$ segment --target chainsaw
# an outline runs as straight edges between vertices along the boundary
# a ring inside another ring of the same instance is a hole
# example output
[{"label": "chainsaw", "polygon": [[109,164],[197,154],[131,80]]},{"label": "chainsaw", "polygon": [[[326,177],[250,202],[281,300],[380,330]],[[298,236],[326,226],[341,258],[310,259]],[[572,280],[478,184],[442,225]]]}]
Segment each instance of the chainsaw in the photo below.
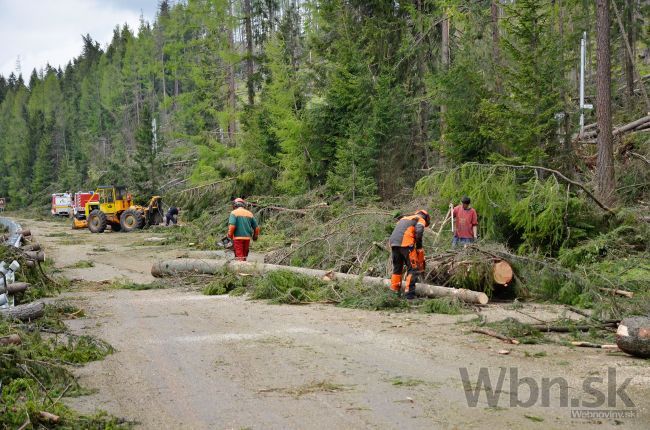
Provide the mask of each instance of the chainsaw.
[{"label": "chainsaw", "polygon": [[218,241],[216,245],[223,248],[227,250],[231,250],[233,247],[233,241],[232,239],[228,237],[225,237]]}]

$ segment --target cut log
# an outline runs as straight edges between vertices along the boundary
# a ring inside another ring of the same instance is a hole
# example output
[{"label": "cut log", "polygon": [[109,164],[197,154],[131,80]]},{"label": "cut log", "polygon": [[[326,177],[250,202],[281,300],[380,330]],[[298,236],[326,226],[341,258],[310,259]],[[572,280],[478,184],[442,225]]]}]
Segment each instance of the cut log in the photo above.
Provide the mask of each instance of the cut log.
[{"label": "cut log", "polygon": [[45,306],[43,302],[34,302],[29,304],[21,305],[4,309],[0,309],[0,317],[7,319],[14,319],[22,321],[27,321],[37,319],[43,316],[44,312]]},{"label": "cut log", "polygon": [[[321,279],[326,276],[330,279],[354,282],[360,282],[367,285],[390,287],[390,280],[377,277],[364,276],[313,269],[279,265],[223,260],[178,259],[155,263],[152,267],[151,272],[154,277],[172,276],[195,273],[202,274],[215,274],[226,268],[238,273],[251,274],[258,274],[284,270]],[[458,289],[426,284],[416,283],[416,295],[426,297],[455,297],[464,302],[480,304],[487,304],[489,300],[485,293],[462,289]]]},{"label": "cut log", "polygon": [[4,337],[0,337],[0,346],[17,345],[19,345],[23,342],[18,334],[12,334]]},{"label": "cut log", "polygon": [[31,243],[22,247],[23,251],[40,251],[41,249],[41,248],[40,244],[36,243]]},{"label": "cut log", "polygon": [[29,259],[34,261],[43,262],[45,261],[45,255],[43,251],[27,251],[26,253],[25,251],[25,256]]},{"label": "cut log", "polygon": [[631,298],[633,297],[634,293],[629,291],[624,290],[607,288],[601,287],[602,288],[598,288],[602,291],[607,292],[613,295],[619,295],[624,297]]},{"label": "cut log", "polygon": [[20,282],[14,282],[16,283],[9,284],[6,289],[7,293],[12,294],[22,293],[30,287],[30,283]]},{"label": "cut log", "polygon": [[38,417],[39,421],[52,424],[56,424],[60,422],[60,417],[57,415],[50,413],[46,411],[41,411],[38,413]]},{"label": "cut log", "polygon": [[502,260],[495,263],[493,270],[493,275],[495,283],[506,286],[512,281],[514,274],[511,265],[507,262]]},{"label": "cut log", "polygon": [[18,233],[25,237],[31,236],[31,231],[27,229],[25,230],[18,231]]},{"label": "cut log", "polygon": [[631,355],[643,358],[650,358],[650,317],[630,317],[622,320],[618,328],[616,335],[616,343],[621,350]]}]

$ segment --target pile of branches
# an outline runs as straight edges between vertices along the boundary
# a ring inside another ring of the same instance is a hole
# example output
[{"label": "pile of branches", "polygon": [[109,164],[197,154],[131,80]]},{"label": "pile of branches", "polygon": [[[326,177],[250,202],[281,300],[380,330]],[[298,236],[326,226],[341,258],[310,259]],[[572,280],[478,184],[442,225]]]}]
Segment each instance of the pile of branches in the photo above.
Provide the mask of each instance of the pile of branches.
[{"label": "pile of branches", "polygon": [[82,313],[69,307],[48,306],[45,317],[34,323],[0,320],[0,384],[2,388],[0,399],[0,428],[48,428],[64,425],[73,428],[103,428],[107,425],[119,425],[117,420],[101,415],[90,417],[80,416],[68,408],[61,400],[64,396],[83,395],[85,392],[69,369],[90,361],[101,359],[113,351],[109,344],[88,336],[77,336],[68,332],[61,320],[61,316],[66,312]]},{"label": "pile of branches", "polygon": [[483,292],[491,296],[495,287],[510,288],[510,281],[505,285],[499,285],[495,284],[494,270],[495,264],[504,261],[508,263],[514,257],[503,246],[492,244],[473,244],[469,246],[453,248],[427,258],[424,282],[432,284],[457,288],[463,288]]},{"label": "pile of branches", "polygon": [[321,216],[325,215],[324,220],[297,219],[289,225],[293,231],[286,232],[293,235],[287,239],[291,241],[281,248],[269,252],[264,261],[268,263],[289,265],[330,270],[338,272],[379,276],[385,276],[389,273],[387,239],[391,232],[395,221],[392,213],[385,210],[373,208],[353,209],[333,218],[321,208]]}]

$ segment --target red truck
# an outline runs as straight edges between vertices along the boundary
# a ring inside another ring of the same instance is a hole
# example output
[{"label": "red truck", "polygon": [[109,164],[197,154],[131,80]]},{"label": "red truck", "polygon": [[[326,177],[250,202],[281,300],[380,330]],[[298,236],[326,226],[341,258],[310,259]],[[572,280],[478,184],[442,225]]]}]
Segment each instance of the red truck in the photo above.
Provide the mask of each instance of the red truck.
[{"label": "red truck", "polygon": [[80,192],[75,193],[72,203],[72,208],[73,216],[72,227],[73,229],[86,228],[87,226],[87,222],[85,214],[85,206],[87,202],[92,201],[99,201],[99,195],[94,193],[93,191],[87,192],[78,191]]}]

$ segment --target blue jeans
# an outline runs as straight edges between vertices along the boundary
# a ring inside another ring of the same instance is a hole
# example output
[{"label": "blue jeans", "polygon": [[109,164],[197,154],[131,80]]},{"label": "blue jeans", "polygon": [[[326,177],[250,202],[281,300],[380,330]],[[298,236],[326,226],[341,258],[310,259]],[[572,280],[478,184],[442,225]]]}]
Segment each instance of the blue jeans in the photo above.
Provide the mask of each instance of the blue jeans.
[{"label": "blue jeans", "polygon": [[454,235],[452,242],[452,247],[456,247],[459,244],[463,245],[466,244],[470,244],[474,242],[474,239],[472,238],[459,238],[455,236]]}]

